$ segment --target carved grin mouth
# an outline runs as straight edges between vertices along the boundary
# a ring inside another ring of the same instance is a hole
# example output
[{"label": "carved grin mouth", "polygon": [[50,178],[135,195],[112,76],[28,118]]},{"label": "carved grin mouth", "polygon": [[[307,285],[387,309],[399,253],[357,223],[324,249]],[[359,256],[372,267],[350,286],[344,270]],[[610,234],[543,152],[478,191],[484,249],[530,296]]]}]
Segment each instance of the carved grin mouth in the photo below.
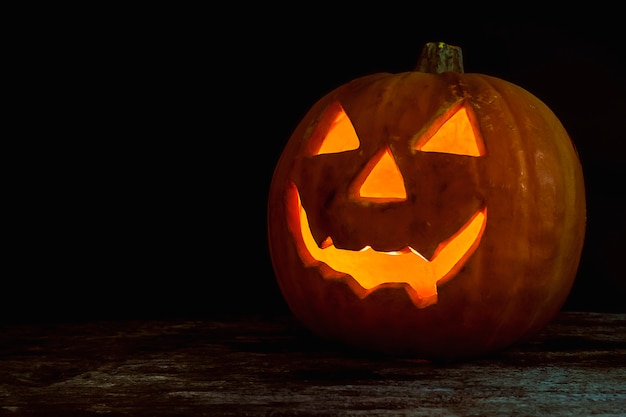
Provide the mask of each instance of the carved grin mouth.
[{"label": "carved grin mouth", "polygon": [[479,210],[452,236],[439,244],[431,259],[427,259],[410,246],[391,252],[379,252],[367,246],[358,251],[336,248],[329,235],[320,248],[313,237],[305,210],[301,203],[299,191],[294,183],[287,191],[288,226],[293,236],[301,237],[298,247],[299,254],[306,266],[319,266],[322,262],[333,270],[319,268],[325,279],[335,279],[350,275],[358,284],[357,293],[362,299],[381,286],[409,286],[414,291],[407,291],[413,302],[418,308],[424,308],[437,302],[437,286],[453,277],[475,251],[480,241],[485,228],[487,211],[486,206]]}]

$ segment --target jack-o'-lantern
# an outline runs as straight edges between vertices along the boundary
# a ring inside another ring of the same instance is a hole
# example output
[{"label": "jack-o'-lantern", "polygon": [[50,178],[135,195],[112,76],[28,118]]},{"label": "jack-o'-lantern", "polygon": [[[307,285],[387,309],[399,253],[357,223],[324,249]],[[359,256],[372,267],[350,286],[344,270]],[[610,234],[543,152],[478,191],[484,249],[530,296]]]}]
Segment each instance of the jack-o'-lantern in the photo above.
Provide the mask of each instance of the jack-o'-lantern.
[{"label": "jack-o'-lantern", "polygon": [[438,43],[426,44],[416,70],[398,74],[380,73],[361,77],[336,88],[313,105],[290,137],[274,171],[268,200],[268,232],[271,258],[280,289],[293,314],[316,335],[364,349],[429,359],[457,359],[492,353],[516,343],[545,326],[562,307],[572,287],[581,254],[585,229],[585,198],[582,169],[574,146],[558,118],[541,100],[519,86],[491,76],[463,72],[460,48]]}]

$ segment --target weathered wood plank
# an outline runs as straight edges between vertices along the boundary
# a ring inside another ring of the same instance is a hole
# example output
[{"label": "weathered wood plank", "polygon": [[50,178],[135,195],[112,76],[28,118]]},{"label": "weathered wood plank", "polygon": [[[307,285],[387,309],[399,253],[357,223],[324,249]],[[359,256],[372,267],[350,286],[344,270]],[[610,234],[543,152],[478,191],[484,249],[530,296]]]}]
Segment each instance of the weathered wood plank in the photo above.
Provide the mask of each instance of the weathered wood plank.
[{"label": "weathered wood plank", "polygon": [[405,415],[420,416],[443,415],[592,416],[626,416],[626,314],[610,314],[563,312],[535,338],[491,357],[458,363],[436,364],[404,358],[383,357],[344,349],[315,339],[289,317],[270,320],[253,319],[234,321],[147,321],[12,325],[0,326],[0,415],[25,416],[209,416],[278,415],[282,416],[359,415],[376,416]]}]

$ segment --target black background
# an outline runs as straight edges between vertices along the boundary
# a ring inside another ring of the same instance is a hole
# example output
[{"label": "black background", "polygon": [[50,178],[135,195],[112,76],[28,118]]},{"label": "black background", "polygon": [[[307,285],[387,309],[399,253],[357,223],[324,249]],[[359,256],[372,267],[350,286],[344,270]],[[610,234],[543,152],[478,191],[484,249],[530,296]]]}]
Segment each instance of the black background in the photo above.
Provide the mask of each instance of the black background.
[{"label": "black background", "polygon": [[413,69],[424,42],[441,41],[463,48],[465,71],[492,75],[516,83],[542,99],[563,122],[580,154],[587,188],[587,234],[578,275],[565,309],[592,311],[626,311],[626,274],[622,266],[625,246],[626,87],[622,28],[610,22],[611,10],[604,10],[601,18],[582,14],[575,20],[563,16],[542,22],[509,20],[509,11],[497,18],[447,11],[374,10],[361,16],[301,4],[293,10],[241,7],[241,10],[127,10],[85,13],[82,20],[66,19],[29,38],[27,50],[19,52],[20,91],[13,110],[21,130],[13,134],[18,147],[4,197],[11,213],[5,218],[9,230],[3,284],[2,321],[67,321],[112,319],[207,318],[289,314],[274,279],[267,246],[266,200],[273,169],[292,130],[310,106],[326,92],[354,78],[376,72],[401,72]]}]

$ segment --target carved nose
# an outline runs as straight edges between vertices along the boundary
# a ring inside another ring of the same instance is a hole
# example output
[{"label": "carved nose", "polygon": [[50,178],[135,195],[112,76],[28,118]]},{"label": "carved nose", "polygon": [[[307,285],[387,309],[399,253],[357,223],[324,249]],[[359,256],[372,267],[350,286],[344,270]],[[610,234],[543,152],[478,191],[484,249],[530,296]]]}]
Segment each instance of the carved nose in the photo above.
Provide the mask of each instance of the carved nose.
[{"label": "carved nose", "polygon": [[403,201],[407,199],[406,189],[404,183],[404,179],[389,147],[385,146],[381,151],[377,153],[356,178],[353,188],[356,192],[358,198],[374,202]]}]

